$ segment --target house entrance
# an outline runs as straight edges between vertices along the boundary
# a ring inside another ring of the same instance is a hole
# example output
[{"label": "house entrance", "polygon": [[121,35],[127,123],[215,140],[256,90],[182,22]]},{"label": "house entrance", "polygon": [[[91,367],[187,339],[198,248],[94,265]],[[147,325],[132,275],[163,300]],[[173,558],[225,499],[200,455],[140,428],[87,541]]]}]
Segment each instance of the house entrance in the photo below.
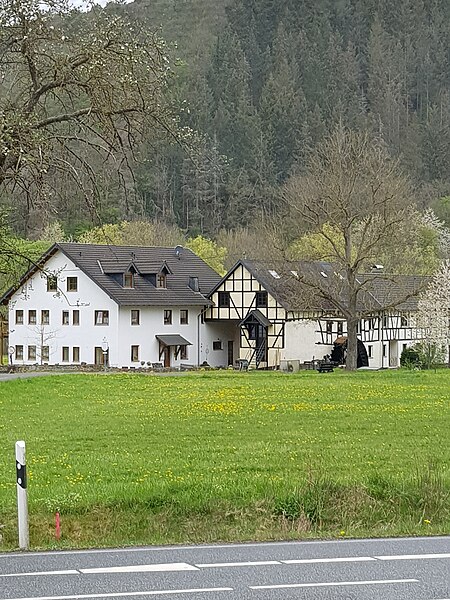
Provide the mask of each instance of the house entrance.
[{"label": "house entrance", "polygon": [[234,363],[234,342],[232,341],[228,341],[227,353],[227,357],[228,365],[233,365]]},{"label": "house entrance", "polygon": [[163,359],[164,367],[166,368],[170,368],[171,364],[170,348],[169,346],[165,346],[163,350]]},{"label": "house entrance", "polygon": [[396,340],[390,340],[389,343],[389,366],[392,367],[398,367],[398,341]]}]

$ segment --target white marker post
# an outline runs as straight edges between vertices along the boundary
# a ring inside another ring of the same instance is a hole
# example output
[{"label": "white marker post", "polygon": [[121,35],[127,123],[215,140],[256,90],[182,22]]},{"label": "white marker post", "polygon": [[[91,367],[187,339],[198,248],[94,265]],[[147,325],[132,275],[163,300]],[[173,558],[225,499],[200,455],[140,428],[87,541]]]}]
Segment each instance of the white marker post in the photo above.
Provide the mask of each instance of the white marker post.
[{"label": "white marker post", "polygon": [[19,547],[24,550],[28,549],[29,545],[28,507],[27,502],[27,487],[26,464],[26,456],[25,441],[17,441],[15,445],[16,470],[17,484],[18,523],[19,541]]}]

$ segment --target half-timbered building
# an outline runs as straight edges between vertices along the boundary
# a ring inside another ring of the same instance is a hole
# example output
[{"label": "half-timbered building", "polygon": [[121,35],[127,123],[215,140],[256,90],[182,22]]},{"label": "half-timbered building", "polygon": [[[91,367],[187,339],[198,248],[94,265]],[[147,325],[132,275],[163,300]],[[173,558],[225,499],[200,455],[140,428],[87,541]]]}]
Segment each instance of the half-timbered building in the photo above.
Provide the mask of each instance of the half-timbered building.
[{"label": "half-timbered building", "polygon": [[[233,354],[234,360],[256,368],[280,368],[296,369],[301,364],[329,357],[341,347],[345,348],[347,328],[345,318],[330,302],[311,291],[299,282],[298,264],[275,266],[252,260],[240,260],[215,287],[209,296],[213,304],[205,311],[205,322],[229,324],[228,339],[238,339],[238,345]],[[402,350],[418,340],[418,333],[413,326],[413,314],[417,307],[417,301],[412,289],[417,288],[420,278],[414,277],[397,277],[386,284],[385,279],[375,275],[361,275],[361,279],[372,279],[359,298],[361,318],[358,330],[358,364],[371,368],[398,367]],[[331,276],[332,265],[325,263],[308,263],[307,268],[317,277],[326,280]],[[392,300],[400,297],[400,291],[407,299],[397,304]],[[388,310],[382,308],[390,305],[395,307]]]}]

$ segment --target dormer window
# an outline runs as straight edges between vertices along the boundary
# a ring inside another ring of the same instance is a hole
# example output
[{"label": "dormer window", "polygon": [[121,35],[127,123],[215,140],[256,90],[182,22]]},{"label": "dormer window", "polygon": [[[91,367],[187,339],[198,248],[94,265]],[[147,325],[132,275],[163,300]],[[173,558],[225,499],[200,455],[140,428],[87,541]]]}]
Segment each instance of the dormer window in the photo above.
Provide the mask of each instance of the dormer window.
[{"label": "dormer window", "polygon": [[167,284],[167,277],[165,273],[161,273],[157,275],[157,287],[160,288],[165,288],[167,287],[166,282]]},{"label": "dormer window", "polygon": [[128,272],[124,274],[123,279],[123,287],[126,288],[134,288],[134,275],[132,272]]}]

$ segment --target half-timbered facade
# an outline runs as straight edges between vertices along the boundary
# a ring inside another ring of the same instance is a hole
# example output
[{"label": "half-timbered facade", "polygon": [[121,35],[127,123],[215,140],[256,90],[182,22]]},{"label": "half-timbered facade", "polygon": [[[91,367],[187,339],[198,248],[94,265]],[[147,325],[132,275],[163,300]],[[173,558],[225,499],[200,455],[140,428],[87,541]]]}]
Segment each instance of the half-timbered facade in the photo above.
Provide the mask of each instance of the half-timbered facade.
[{"label": "half-timbered facade", "polygon": [[[207,323],[229,323],[229,338],[237,334],[239,345],[234,354],[235,360],[244,361],[254,368],[276,368],[290,362],[296,364],[322,359],[332,354],[336,341],[346,340],[347,328],[345,319],[334,308],[322,301],[315,306],[309,306],[300,311],[302,286],[295,286],[298,274],[294,267],[292,271],[278,270],[258,261],[240,260],[216,286],[210,295],[213,305],[206,310],[205,319]],[[413,327],[416,299],[412,296],[395,310],[383,311],[372,290],[366,301],[370,308],[365,310],[358,329],[360,365],[372,368],[397,367],[403,349],[420,338],[419,332]],[[327,276],[322,267],[318,267],[318,276]]]}]

